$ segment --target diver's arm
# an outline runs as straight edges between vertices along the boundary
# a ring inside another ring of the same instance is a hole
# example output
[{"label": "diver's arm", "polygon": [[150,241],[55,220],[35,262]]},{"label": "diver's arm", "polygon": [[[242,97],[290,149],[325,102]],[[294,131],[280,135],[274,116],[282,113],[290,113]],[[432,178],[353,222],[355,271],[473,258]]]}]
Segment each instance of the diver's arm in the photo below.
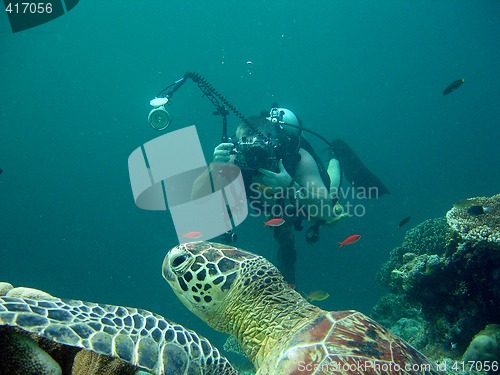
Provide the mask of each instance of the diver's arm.
[{"label": "diver's arm", "polygon": [[331,158],[328,165],[327,170],[327,172],[330,178],[330,194],[334,196],[338,195],[338,189],[340,188],[341,178],[341,173],[340,164],[339,160],[335,158]]},{"label": "diver's arm", "polygon": [[[213,157],[213,161],[207,169],[194,181],[191,194],[191,199],[197,199],[212,193],[212,182],[215,187],[225,183],[224,182],[216,181],[224,176],[231,178],[230,176],[226,176],[226,173],[222,173],[223,166],[228,163],[234,163],[234,156],[229,153],[234,148],[234,144],[230,143],[220,143],[214,150]],[[212,177],[213,181],[210,181]]]},{"label": "diver's arm", "polygon": [[210,167],[206,168],[199,177],[197,177],[193,184],[191,194],[191,199],[194,200],[202,197],[207,195],[211,193],[210,172]]},{"label": "diver's arm", "polygon": [[318,167],[314,158],[307,151],[300,149],[299,151],[301,158],[296,168],[295,181],[286,170],[281,159],[278,162],[279,172],[275,172],[260,168],[259,171],[264,175],[263,180],[266,186],[276,190],[294,187],[293,188],[300,193],[297,198],[301,198],[300,195],[315,199],[328,199],[329,193],[321,177]]},{"label": "diver's arm", "polygon": [[234,155],[231,154],[231,150],[233,150],[235,146],[233,143],[221,143],[214,149],[213,158],[213,163],[225,163],[234,162]]},{"label": "diver's arm", "polygon": [[315,160],[311,155],[311,154],[303,149],[299,149],[301,159],[296,168],[295,181],[300,187],[301,190],[306,190],[308,198],[322,200],[329,198],[329,192],[322,179],[317,165]]},{"label": "diver's arm", "polygon": [[287,171],[283,164],[282,158],[278,163],[279,172],[276,172],[261,168],[259,168],[259,172],[264,175],[263,180],[266,186],[272,189],[283,189],[289,187],[293,184],[293,179]]},{"label": "diver's arm", "polygon": [[340,165],[337,159],[331,159],[328,168],[328,172],[331,182],[330,191],[328,191],[322,179],[316,162],[310,153],[300,148],[300,153],[302,158],[297,167],[296,172],[296,181],[294,186],[294,190],[299,192],[295,196],[306,209],[308,218],[320,220],[325,223],[332,224],[346,215],[343,210],[341,205],[337,202],[338,191],[340,182]]}]

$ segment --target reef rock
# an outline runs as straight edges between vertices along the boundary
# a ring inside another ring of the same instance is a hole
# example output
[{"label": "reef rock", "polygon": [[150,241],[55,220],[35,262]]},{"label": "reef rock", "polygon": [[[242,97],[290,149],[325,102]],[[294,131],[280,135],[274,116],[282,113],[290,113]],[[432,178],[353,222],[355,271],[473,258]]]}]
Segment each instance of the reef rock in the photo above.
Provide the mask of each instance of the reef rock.
[{"label": "reef rock", "polygon": [[496,361],[500,358],[500,325],[496,324],[489,324],[473,338],[463,357],[464,362],[473,361],[489,362]]},{"label": "reef rock", "polygon": [[[500,194],[489,198],[472,198],[473,203],[488,207],[484,214],[473,215],[467,212],[467,207],[453,207],[445,217],[427,220],[411,230],[407,232],[402,245],[391,251],[389,261],[383,265],[377,276],[381,284],[391,288],[391,293],[380,300],[373,310],[373,317],[401,335],[407,337],[412,344],[432,357],[446,355],[459,359],[465,351],[475,334],[489,323],[500,323],[500,255],[499,230]],[[384,313],[391,310],[389,317]]]}]

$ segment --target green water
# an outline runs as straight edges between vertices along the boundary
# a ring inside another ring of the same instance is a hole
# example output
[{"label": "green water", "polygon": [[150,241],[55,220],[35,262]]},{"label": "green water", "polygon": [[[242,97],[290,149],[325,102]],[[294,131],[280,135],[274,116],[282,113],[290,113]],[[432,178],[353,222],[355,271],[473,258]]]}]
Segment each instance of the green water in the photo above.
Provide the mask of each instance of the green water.
[{"label": "green water", "polygon": [[[392,193],[377,200],[352,200],[366,209],[363,216],[346,219],[331,228],[322,228],[320,241],[308,246],[301,231],[296,233],[298,291],[325,290],[331,297],[317,304],[326,309],[357,309],[367,313],[385,291],[375,282],[375,275],[391,249],[400,244],[406,230],[428,218],[443,216],[453,203],[463,198],[496,194],[500,185],[498,144],[500,113],[500,86],[498,36],[500,32],[500,4],[496,1],[323,1],[301,2],[278,1],[212,2],[180,1],[92,1],[80,2],[70,13],[39,27],[12,35],[2,24],[0,88],[0,278],[13,284],[40,288],[58,296],[147,308],[207,335],[221,348],[226,336],[216,334],[181,305],[161,276],[161,263],[166,252],[177,240],[169,214],[140,210],[134,205],[128,177],[127,158],[136,147],[160,134],[147,125],[149,102],[159,91],[189,71],[199,72],[245,116],[257,114],[275,101],[299,114],[305,125],[328,138],[339,137],[346,141]],[[221,118],[212,116],[212,105],[191,82],[176,94],[169,110],[174,119],[169,131],[195,123],[208,161],[221,136]],[[270,228],[263,228],[261,218],[248,220],[238,228],[238,246],[276,260],[276,248]],[[363,235],[357,244],[338,250],[336,243],[351,234]],[[441,94],[448,83],[463,77],[466,83],[447,97]],[[401,229],[396,226],[407,215],[413,219]],[[229,116],[229,126],[233,131],[238,122],[235,116]],[[311,138],[314,147],[320,151],[324,145]]]}]

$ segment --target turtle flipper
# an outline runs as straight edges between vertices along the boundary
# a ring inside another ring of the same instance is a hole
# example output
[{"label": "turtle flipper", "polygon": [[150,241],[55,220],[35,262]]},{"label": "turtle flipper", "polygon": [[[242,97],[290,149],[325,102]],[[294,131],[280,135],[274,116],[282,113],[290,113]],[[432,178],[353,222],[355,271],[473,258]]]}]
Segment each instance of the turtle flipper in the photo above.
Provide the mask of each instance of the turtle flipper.
[{"label": "turtle flipper", "polygon": [[0,325],[17,327],[25,331],[53,341],[62,344],[86,349],[96,353],[118,358],[153,374],[169,374],[174,373],[236,375],[237,373],[229,363],[209,341],[196,333],[146,310],[118,306],[55,298],[44,300],[37,300],[26,298],[0,297]]}]

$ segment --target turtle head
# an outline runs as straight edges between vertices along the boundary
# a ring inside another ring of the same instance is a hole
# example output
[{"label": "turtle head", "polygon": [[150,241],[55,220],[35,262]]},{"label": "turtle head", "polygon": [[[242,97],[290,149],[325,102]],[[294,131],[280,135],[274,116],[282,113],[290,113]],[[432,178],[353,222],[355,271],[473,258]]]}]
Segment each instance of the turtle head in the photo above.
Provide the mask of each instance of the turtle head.
[{"label": "turtle head", "polygon": [[[226,309],[234,310],[230,307],[236,304],[241,308],[245,303],[253,304],[252,298],[262,293],[267,286],[280,280],[284,283],[282,276],[276,268],[263,257],[227,245],[205,242],[193,242],[179,245],[171,249],[164,259],[162,271],[163,276],[171,286],[177,296],[187,308],[214,328],[225,331],[224,323],[220,322],[221,316],[227,314]],[[220,311],[221,307],[225,312]]]}]

